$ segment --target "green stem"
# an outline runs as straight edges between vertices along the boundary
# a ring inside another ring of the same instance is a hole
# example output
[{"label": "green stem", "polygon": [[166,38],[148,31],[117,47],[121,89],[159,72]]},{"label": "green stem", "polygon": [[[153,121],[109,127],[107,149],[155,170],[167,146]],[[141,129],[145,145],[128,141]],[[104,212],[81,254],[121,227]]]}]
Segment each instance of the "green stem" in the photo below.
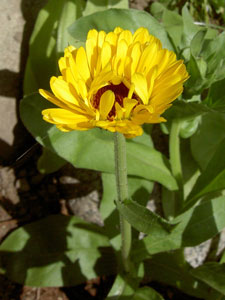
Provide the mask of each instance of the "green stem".
[{"label": "green stem", "polygon": [[179,190],[175,193],[175,212],[178,213],[181,208],[182,208],[184,199],[183,184],[182,170],[180,154],[180,141],[179,137],[180,127],[181,124],[180,121],[175,119],[172,123],[170,135],[169,139],[169,143],[170,161],[171,165],[172,173],[176,180],[178,185]]},{"label": "green stem", "polygon": [[[124,136],[120,133],[116,132],[114,137],[115,137],[114,141],[115,157],[115,166],[116,184],[117,188],[118,200],[119,201],[123,202],[128,199],[128,193],[127,174],[126,151],[126,141]],[[120,215],[120,226],[122,242],[121,249],[123,264],[124,269],[126,272],[130,272],[130,263],[129,259],[131,247],[132,238],[131,231],[131,225],[126,221],[122,215]]]}]

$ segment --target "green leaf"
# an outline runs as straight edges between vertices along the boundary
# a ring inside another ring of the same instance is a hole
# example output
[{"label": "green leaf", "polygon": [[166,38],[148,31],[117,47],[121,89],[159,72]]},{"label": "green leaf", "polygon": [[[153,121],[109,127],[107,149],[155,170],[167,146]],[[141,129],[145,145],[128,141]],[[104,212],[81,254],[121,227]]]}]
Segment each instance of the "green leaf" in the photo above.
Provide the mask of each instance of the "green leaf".
[{"label": "green leaf", "polygon": [[67,163],[65,160],[60,157],[55,153],[51,151],[46,148],[43,148],[43,151],[41,157],[39,158],[37,166],[40,173],[50,173],[54,172],[58,170],[64,165]]},{"label": "green leaf", "polygon": [[141,240],[136,242],[133,248],[133,253],[132,255],[133,261],[141,261],[150,255],[162,252],[181,248],[182,247],[195,246],[211,238],[220,232],[225,226],[225,196],[221,196],[210,200],[205,199],[205,200],[200,202],[197,206],[193,207],[181,215],[180,215],[173,220],[173,223],[178,223],[178,225],[173,229],[171,233],[165,233],[159,237],[157,234],[151,234]]},{"label": "green leaf", "polygon": [[[77,167],[97,170],[105,172],[114,173],[114,142],[112,133],[97,128],[85,132],[73,131],[66,133],[60,131],[54,126],[42,120],[41,111],[49,106],[49,103],[38,94],[34,94],[24,98],[21,102],[21,107],[20,111],[21,117],[27,129],[31,132],[38,142],[57,154],[61,157]],[[127,150],[128,174],[145,178],[145,179],[158,181],[164,185],[169,189],[175,189],[177,188],[175,179],[172,176],[168,167],[168,161],[160,152],[139,142],[135,143],[135,139],[131,140],[127,140]]]},{"label": "green leaf", "polygon": [[205,299],[209,291],[209,287],[205,284],[200,281],[195,279],[190,273],[191,268],[187,263],[180,258],[179,252],[174,252],[157,254],[152,257],[144,262],[145,266],[145,275],[149,280],[153,280],[168,285],[173,286],[179,289],[189,295],[196,297]]},{"label": "green leaf", "polygon": [[101,11],[112,8],[119,8],[128,9],[128,0],[88,0],[85,9],[83,13],[84,16],[94,13],[98,11]]},{"label": "green leaf", "polygon": [[191,42],[191,41],[195,35],[199,30],[203,30],[201,28],[194,24],[194,22],[189,12],[186,4],[182,9],[183,28],[183,42],[184,46],[189,46]]},{"label": "green leaf", "polygon": [[180,137],[181,137],[185,139],[190,138],[196,131],[198,127],[200,120],[200,118],[198,117],[196,117],[192,119],[184,120],[185,121],[181,122],[180,133],[179,131]]},{"label": "green leaf", "polygon": [[150,13],[159,21],[161,21],[163,14],[163,13],[166,8],[165,6],[158,2],[153,2],[150,7]]},{"label": "green leaf", "polygon": [[63,53],[65,48],[69,45],[72,44],[73,46],[74,42],[68,32],[67,29],[74,21],[82,16],[82,12],[84,8],[85,2],[82,0],[66,0],[63,6],[61,14],[59,21],[57,35],[57,51],[58,57]]},{"label": "green leaf", "polygon": [[24,84],[24,94],[27,95],[38,90],[38,88],[43,88],[47,89],[49,86],[49,81],[50,77],[57,74],[58,70],[57,62],[59,53],[56,51],[62,52],[64,47],[72,42],[71,38],[65,30],[74,20],[82,15],[82,7],[83,1],[75,0],[50,0],[44,8],[39,13],[29,44],[29,55],[26,66]]},{"label": "green leaf", "polygon": [[131,299],[132,295],[133,295],[134,291],[137,287],[137,284],[139,284],[127,276],[120,274],[119,273],[115,279],[115,280],[106,300],[127,300]]},{"label": "green leaf", "polygon": [[204,99],[204,103],[210,107],[210,108],[219,112],[225,113],[225,95],[224,93],[225,79],[218,81],[213,84],[210,86],[208,94],[205,100]]},{"label": "green leaf", "polygon": [[89,224],[76,217],[71,217],[60,215],[53,215],[39,221],[28,224],[13,231],[3,242],[0,247],[1,261],[1,268],[7,277],[14,281],[27,285],[40,287],[49,286],[70,286],[82,283],[87,280],[107,273],[112,275],[116,272],[115,268],[116,266],[114,254],[109,242],[102,229],[94,225]]},{"label": "green leaf", "polygon": [[120,212],[124,217],[133,227],[139,231],[147,234],[151,234],[158,235],[159,237],[166,234],[174,229],[176,225],[172,224],[151,211],[143,206],[134,201],[130,200],[127,200],[127,202],[123,203],[119,201],[116,202],[117,206],[117,207]]},{"label": "green leaf", "polygon": [[225,32],[223,32],[213,39],[203,45],[203,50],[201,53],[202,58],[207,62],[207,77],[212,79],[211,80],[211,84],[212,83],[216,81],[224,79],[225,77],[224,69],[225,65],[225,56],[224,52],[225,36]]},{"label": "green leaf", "polygon": [[[143,11],[136,10],[132,9],[110,9],[102,12],[98,12],[88,16],[78,19],[69,29],[69,33],[76,39],[85,42],[87,34],[89,30],[94,28],[98,30],[103,30],[107,32],[114,30],[115,27],[119,26],[125,29],[131,30],[133,32],[140,27],[144,27],[148,29],[150,33],[154,35],[162,41],[163,47],[167,48],[172,50],[173,48],[169,40],[166,32],[161,24],[154,18],[149,14]],[[79,29],[82,28],[82,30]]]},{"label": "green leaf", "polygon": [[55,48],[56,43],[55,32],[57,26],[57,22],[60,16],[64,1],[62,0],[57,1],[57,4],[54,0],[50,0],[44,8],[40,12],[37,18],[33,32],[30,40],[29,51],[29,55],[25,72],[24,87],[24,94],[29,94],[36,91],[40,87],[47,88],[49,83],[49,77],[56,73],[57,67],[57,58]]},{"label": "green leaf", "polygon": [[194,58],[199,57],[200,54],[203,46],[203,42],[207,32],[207,30],[205,29],[198,31],[195,35],[191,41],[190,46],[191,53],[193,56]]},{"label": "green leaf", "polygon": [[[116,250],[119,250],[121,245],[121,240],[120,238],[118,225],[119,221],[119,215],[115,205],[115,200],[117,199],[117,195],[115,175],[107,173],[103,173],[102,176],[103,190],[103,194],[102,199],[100,205],[100,212],[101,216],[104,221],[106,231],[111,243]],[[142,204],[145,205],[149,199],[149,196],[152,191],[153,187],[153,183],[144,179],[128,176],[128,187],[129,197],[130,197]]]},{"label": "green leaf", "polygon": [[220,191],[220,190],[225,188],[225,161],[224,157],[225,149],[225,137],[217,149],[214,155],[203,172],[198,178],[194,186],[185,203],[185,208],[189,207],[193,205],[197,202],[197,200],[208,193]]},{"label": "green leaf", "polygon": [[185,84],[185,98],[189,98],[194,95],[199,94],[200,94],[203,88],[205,83],[204,74],[205,70],[203,68],[202,70],[201,61],[199,65],[197,58],[195,58],[192,54],[187,65],[187,70],[190,76],[190,77],[186,83]]},{"label": "green leaf", "polygon": [[165,27],[165,28],[177,47],[180,46],[181,39],[183,30],[183,21],[181,16],[177,13],[164,8],[162,20]]},{"label": "green leaf", "polygon": [[196,133],[191,137],[191,150],[194,158],[197,162],[203,171],[205,169],[209,161],[211,160],[222,141],[225,137],[225,130],[224,132],[225,124],[225,115],[218,113],[212,113],[204,115]]},{"label": "green leaf", "polygon": [[[100,205],[100,210],[101,216],[103,220],[110,216],[110,215],[116,207],[114,202],[117,198],[116,183],[115,174],[103,173],[102,176],[103,190],[103,194],[102,199]],[[153,189],[153,183],[150,181],[140,178],[128,176],[128,187],[129,197],[141,204],[145,206],[148,200],[149,200],[149,196]]]},{"label": "green leaf", "polygon": [[153,289],[149,287],[142,287],[137,290],[131,299],[132,300],[163,300],[164,298],[158,293]]},{"label": "green leaf", "polygon": [[173,120],[174,119],[187,120],[191,120],[195,117],[205,114],[207,112],[211,111],[208,107],[199,102],[191,102],[180,100],[176,100],[173,104],[171,108],[164,113],[163,116],[164,117],[169,121]]},{"label": "green leaf", "polygon": [[221,264],[214,262],[209,262],[191,271],[191,274],[195,277],[199,279],[207,284],[222,294],[225,295],[225,264]]}]

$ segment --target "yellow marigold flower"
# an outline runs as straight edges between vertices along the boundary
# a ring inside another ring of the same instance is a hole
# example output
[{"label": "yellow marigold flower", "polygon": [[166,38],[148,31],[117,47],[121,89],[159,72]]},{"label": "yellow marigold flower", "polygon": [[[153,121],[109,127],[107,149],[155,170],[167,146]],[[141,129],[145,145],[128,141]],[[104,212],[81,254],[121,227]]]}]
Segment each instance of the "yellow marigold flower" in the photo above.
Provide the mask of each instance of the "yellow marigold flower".
[{"label": "yellow marigold flower", "polygon": [[160,40],[150,34],[146,28],[140,28],[133,34],[128,30],[117,27],[113,32],[106,33],[103,31],[89,30],[85,47],[76,48],[72,46],[66,47],[64,57],[59,58],[59,65],[61,76],[51,78],[50,85],[53,93],[40,89],[40,94],[58,107],[42,110],[43,119],[48,122],[56,124],[57,128],[63,131],[80,130],[87,130],[94,127],[100,127],[113,132],[117,131],[122,133],[127,137],[133,137],[141,135],[143,131],[141,125],[145,123],[158,123],[166,120],[160,116],[183,91],[183,83],[189,77],[182,60],[177,60],[174,52],[162,48]]}]

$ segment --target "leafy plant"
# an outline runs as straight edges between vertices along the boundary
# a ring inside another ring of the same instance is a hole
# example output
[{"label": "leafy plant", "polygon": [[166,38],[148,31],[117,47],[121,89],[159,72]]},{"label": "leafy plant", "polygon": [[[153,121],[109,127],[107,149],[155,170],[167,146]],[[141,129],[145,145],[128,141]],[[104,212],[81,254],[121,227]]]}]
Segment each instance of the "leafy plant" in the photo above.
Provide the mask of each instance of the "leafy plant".
[{"label": "leafy plant", "polygon": [[[57,1],[50,0],[47,5],[39,14],[30,43],[30,55],[28,59],[24,84],[26,97],[21,101],[20,114],[26,127],[44,148],[44,152],[38,163],[39,169],[43,172],[53,172],[67,161],[76,167],[102,171],[103,196],[100,206],[100,213],[105,225],[102,229],[74,217],[51,216],[46,219],[20,227],[7,237],[0,246],[2,271],[13,280],[32,286],[61,286],[78,284],[93,277],[111,274],[115,275],[115,281],[107,299],[163,299],[161,295],[148,286],[141,287],[143,276],[150,281],[156,281],[173,286],[192,296],[203,299],[225,299],[224,268],[224,258],[219,262],[208,262],[194,269],[186,262],[184,255],[184,247],[197,245],[219,234],[225,226],[225,163],[224,159],[225,139],[224,133],[225,115],[224,80],[225,54],[224,56],[225,34],[209,27],[196,26],[186,4],[181,10],[181,15],[157,2],[150,7],[154,17],[146,12],[128,9],[126,1]],[[60,131],[53,125],[42,121],[41,110],[54,106],[43,99],[37,92],[38,87],[47,87],[50,76],[56,73],[56,62],[66,44],[72,44],[78,47],[84,43],[88,31],[93,28],[99,30],[112,31],[118,25],[133,32],[140,27],[147,27],[152,34],[159,38],[165,48],[175,51],[178,58],[184,59],[190,78],[185,84],[183,94],[163,116],[169,121],[161,126],[163,133],[169,135],[169,159],[155,148],[149,134],[149,127],[144,127],[144,135],[126,141],[128,182],[129,191],[128,198],[121,202],[117,198],[112,134],[97,128],[86,132],[72,131],[66,134]],[[120,256],[121,240],[117,224],[119,217],[118,210],[125,226],[132,226],[134,238],[125,270],[121,266]],[[163,211],[161,215],[149,210],[146,206],[153,187],[153,181],[162,184],[162,205]],[[40,52],[36,46],[40,42],[43,46]],[[220,5],[219,1],[212,1],[210,5]],[[139,231],[145,234],[143,238],[139,238]],[[170,1],[169,8],[176,1]],[[162,23],[158,22],[156,17],[161,19]]]}]

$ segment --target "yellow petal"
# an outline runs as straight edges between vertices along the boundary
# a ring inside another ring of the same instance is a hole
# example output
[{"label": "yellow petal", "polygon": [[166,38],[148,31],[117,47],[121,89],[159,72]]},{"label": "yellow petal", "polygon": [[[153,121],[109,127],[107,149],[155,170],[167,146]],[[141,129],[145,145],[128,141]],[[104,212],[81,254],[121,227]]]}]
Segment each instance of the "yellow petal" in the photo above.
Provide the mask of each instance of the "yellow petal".
[{"label": "yellow petal", "polygon": [[116,119],[123,119],[124,114],[125,110],[125,109],[121,107],[119,103],[116,102],[115,104],[116,114]]},{"label": "yellow petal", "polygon": [[104,31],[100,31],[98,35],[98,45],[99,51],[101,49],[103,44],[105,40],[106,34]]},{"label": "yellow petal", "polygon": [[136,73],[132,76],[132,78],[131,80],[135,87],[135,91],[136,93],[141,99],[144,104],[148,104],[148,99],[149,101],[148,94],[148,90],[146,77],[142,74]]},{"label": "yellow petal", "polygon": [[102,48],[101,55],[101,59],[102,69],[104,69],[111,59],[111,47],[109,43],[108,42],[104,42]]},{"label": "yellow petal", "polygon": [[123,104],[125,111],[125,117],[127,120],[130,116],[131,111],[135,106],[136,104],[137,106],[138,101],[134,99],[124,98],[123,103]]},{"label": "yellow petal", "polygon": [[147,74],[150,69],[156,64],[155,58],[156,58],[158,48],[156,43],[155,43],[148,45],[144,50],[141,56],[139,63],[138,62],[137,72]]},{"label": "yellow petal", "polygon": [[77,50],[76,59],[76,64],[80,74],[85,82],[88,83],[89,83],[90,78],[90,74],[89,65],[87,59],[86,53],[84,48],[82,47],[81,47]]},{"label": "yellow petal", "polygon": [[116,27],[114,30],[114,33],[118,35],[118,34],[122,32],[124,30],[120,27]]},{"label": "yellow petal", "polygon": [[128,46],[132,43],[133,39],[133,37],[131,31],[127,30],[122,31],[119,35],[118,42],[121,40],[125,40],[128,45]]},{"label": "yellow petal", "polygon": [[65,101],[65,102],[60,100],[54,96],[54,95],[47,91],[42,89],[39,89],[39,93],[46,99],[57,106],[62,108],[67,109],[71,111],[73,111],[77,113],[85,113],[85,112],[82,108],[77,105],[75,105]]},{"label": "yellow petal", "polygon": [[100,103],[99,108],[100,116],[102,119],[106,119],[113,106],[115,101],[115,97],[114,93],[110,90],[109,90],[105,92],[104,92],[100,99]]},{"label": "yellow petal", "polygon": [[131,76],[136,72],[137,68],[141,55],[141,44],[138,42],[136,42],[133,47],[131,53],[132,62],[131,67],[131,72],[130,76]]},{"label": "yellow petal", "polygon": [[42,111],[42,115],[47,119],[53,123],[57,124],[61,123],[62,124],[72,124],[77,123],[83,121],[85,122],[89,120],[90,119],[86,116],[80,114],[76,114],[72,112],[65,109],[57,108],[52,108],[50,109],[46,109]]},{"label": "yellow petal", "polygon": [[97,40],[89,39],[86,42],[86,50],[87,58],[91,75],[93,78],[94,76],[95,65],[98,57],[98,55]]},{"label": "yellow petal", "polygon": [[50,85],[53,92],[56,97],[64,102],[67,102],[72,103],[78,105],[78,102],[71,92],[69,87],[68,83],[63,80],[59,78],[53,77],[51,77],[50,81]]},{"label": "yellow petal", "polygon": [[157,65],[155,66],[151,69],[147,75],[148,89],[148,99],[150,98],[153,90],[155,79],[158,73],[158,67]]}]

